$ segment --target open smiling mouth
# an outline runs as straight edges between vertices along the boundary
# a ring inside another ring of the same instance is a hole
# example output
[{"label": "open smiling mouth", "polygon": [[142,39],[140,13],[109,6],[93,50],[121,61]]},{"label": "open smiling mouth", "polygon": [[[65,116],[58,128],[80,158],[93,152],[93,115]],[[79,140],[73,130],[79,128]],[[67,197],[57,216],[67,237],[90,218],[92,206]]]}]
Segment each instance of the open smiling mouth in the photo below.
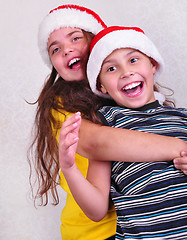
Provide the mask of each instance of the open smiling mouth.
[{"label": "open smiling mouth", "polygon": [[135,96],[139,95],[141,93],[143,86],[143,82],[142,82],[138,81],[140,82],[135,82],[125,85],[122,89],[122,90],[125,94],[125,95],[134,97]]},{"label": "open smiling mouth", "polygon": [[73,59],[69,62],[68,67],[71,69],[76,69],[80,67],[80,58],[75,58]]}]

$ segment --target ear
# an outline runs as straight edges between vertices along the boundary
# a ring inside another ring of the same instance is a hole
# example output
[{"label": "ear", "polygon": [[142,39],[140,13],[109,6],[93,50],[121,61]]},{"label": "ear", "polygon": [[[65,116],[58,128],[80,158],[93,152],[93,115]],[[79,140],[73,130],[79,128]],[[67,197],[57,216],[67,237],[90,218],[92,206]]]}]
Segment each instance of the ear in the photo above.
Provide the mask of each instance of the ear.
[{"label": "ear", "polygon": [[155,60],[151,58],[150,61],[151,59],[152,68],[153,72],[153,76],[155,74],[157,70],[158,64]]},{"label": "ear", "polygon": [[107,94],[107,91],[105,87],[101,84],[100,89],[103,94]]}]

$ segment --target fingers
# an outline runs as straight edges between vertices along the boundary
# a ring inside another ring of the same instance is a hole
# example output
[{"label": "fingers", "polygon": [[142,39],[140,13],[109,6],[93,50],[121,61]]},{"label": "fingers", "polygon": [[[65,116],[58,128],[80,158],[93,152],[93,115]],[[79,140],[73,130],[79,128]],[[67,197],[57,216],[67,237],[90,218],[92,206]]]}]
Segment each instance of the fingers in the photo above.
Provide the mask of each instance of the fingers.
[{"label": "fingers", "polygon": [[175,158],[173,162],[174,162],[174,164],[177,169],[181,169],[184,173],[185,174],[187,175],[187,152],[183,151],[185,152],[181,152],[181,157],[177,158]]},{"label": "fingers", "polygon": [[64,127],[67,127],[79,121],[80,121],[81,117],[81,116],[80,112],[78,112],[74,114],[67,118],[65,122],[63,124]]},{"label": "fingers", "polygon": [[79,112],[78,112],[74,114],[66,119],[66,120],[62,125],[60,132],[60,134],[65,135],[70,132],[76,129],[79,129],[81,122],[81,116]]},{"label": "fingers", "polygon": [[181,153],[181,157],[183,157],[187,156],[187,152],[186,151],[182,151]]},{"label": "fingers", "polygon": [[69,147],[78,142],[79,138],[78,139],[78,134],[81,122],[81,117],[79,112],[67,118],[65,122],[63,123],[60,131],[59,140],[59,147],[63,147],[64,150],[67,150]]},{"label": "fingers", "polygon": [[66,121],[62,124],[60,132],[61,137],[65,136],[70,132],[74,131],[77,127],[79,129],[81,121],[81,117],[79,112],[77,113],[76,113],[66,119]]}]

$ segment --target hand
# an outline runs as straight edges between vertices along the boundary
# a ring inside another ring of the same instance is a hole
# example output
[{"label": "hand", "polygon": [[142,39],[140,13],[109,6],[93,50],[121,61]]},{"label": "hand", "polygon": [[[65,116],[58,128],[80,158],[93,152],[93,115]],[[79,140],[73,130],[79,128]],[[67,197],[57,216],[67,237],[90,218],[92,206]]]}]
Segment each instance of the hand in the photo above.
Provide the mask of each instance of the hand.
[{"label": "hand", "polygon": [[174,164],[177,169],[181,169],[184,173],[185,174],[187,175],[187,152],[183,151],[185,152],[181,152],[181,157],[177,158],[174,159]]},{"label": "hand", "polygon": [[78,112],[73,115],[67,118],[65,122],[62,125],[59,136],[59,162],[61,170],[63,171],[72,167],[75,163],[75,155],[79,138],[78,136],[79,130],[81,123],[81,117],[79,112]]}]

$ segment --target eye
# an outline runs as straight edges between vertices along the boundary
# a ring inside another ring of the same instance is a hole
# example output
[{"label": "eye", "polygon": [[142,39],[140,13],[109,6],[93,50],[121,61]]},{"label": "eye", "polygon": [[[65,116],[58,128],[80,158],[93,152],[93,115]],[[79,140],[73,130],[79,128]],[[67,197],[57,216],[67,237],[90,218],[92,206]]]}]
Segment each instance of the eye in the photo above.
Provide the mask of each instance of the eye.
[{"label": "eye", "polygon": [[52,50],[52,54],[54,54],[60,50],[60,48],[56,48]]},{"label": "eye", "polygon": [[73,42],[75,42],[83,38],[84,37],[80,34],[78,35],[74,36],[76,37],[73,36]]},{"label": "eye", "polygon": [[134,63],[138,61],[138,58],[134,57],[129,60],[131,61],[129,62]]},{"label": "eye", "polygon": [[74,37],[73,40],[73,42],[77,41],[81,38],[79,37]]},{"label": "eye", "polygon": [[116,69],[116,67],[112,66],[108,68],[107,71],[110,72],[117,70]]}]

